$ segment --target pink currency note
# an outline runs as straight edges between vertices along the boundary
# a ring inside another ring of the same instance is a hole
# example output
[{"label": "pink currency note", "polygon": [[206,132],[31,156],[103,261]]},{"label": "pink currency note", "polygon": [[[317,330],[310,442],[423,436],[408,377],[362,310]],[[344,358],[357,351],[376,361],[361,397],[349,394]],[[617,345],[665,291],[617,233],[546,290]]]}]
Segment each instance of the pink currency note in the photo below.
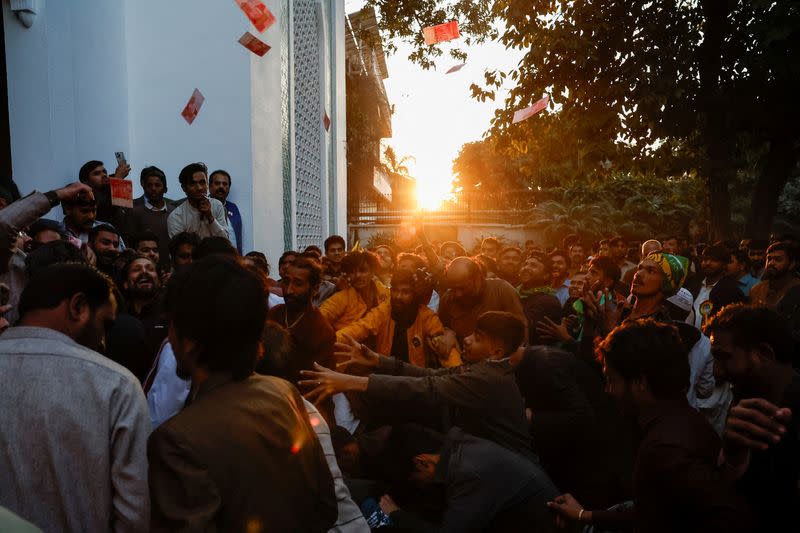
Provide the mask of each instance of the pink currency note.
[{"label": "pink currency note", "polygon": [[275,17],[261,0],[235,0],[237,4],[256,28],[259,32],[263,32],[272,25],[276,21]]},{"label": "pink currency note", "polygon": [[241,44],[246,48],[258,56],[262,57],[272,48],[249,32],[245,32],[238,41]]},{"label": "pink currency note", "polygon": [[188,124],[192,124],[204,102],[204,97],[198,89],[194,89],[191,97],[181,114]]},{"label": "pink currency note", "polygon": [[512,124],[520,122],[525,120],[531,117],[542,110],[546,108],[549,102],[549,96],[545,96],[530,107],[516,111],[512,120]]},{"label": "pink currency note", "polygon": [[452,21],[447,23],[424,28],[423,33],[426,45],[430,45],[459,38],[460,34],[457,21]]}]

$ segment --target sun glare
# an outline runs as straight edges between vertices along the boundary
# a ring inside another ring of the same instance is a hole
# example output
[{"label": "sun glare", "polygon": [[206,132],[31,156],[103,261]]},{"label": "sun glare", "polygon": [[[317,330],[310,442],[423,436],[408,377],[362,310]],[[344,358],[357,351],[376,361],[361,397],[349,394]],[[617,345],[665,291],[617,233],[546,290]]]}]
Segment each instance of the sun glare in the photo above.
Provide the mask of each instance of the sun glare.
[{"label": "sun glare", "polygon": [[447,180],[428,180],[417,177],[416,189],[417,207],[422,210],[432,211],[441,208],[443,204],[451,196],[451,183]]}]

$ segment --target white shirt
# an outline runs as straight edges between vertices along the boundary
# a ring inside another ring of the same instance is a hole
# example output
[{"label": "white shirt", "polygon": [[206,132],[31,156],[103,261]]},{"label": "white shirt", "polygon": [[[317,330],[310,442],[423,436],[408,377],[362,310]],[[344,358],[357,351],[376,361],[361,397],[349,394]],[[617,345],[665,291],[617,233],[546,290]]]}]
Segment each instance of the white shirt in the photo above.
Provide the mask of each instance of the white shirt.
[{"label": "white shirt", "polygon": [[228,225],[224,207],[221,202],[213,198],[208,198],[211,205],[211,211],[214,219],[210,223],[201,218],[200,211],[193,207],[188,200],[180,204],[169,216],[167,222],[168,232],[170,239],[179,233],[184,232],[189,232],[197,234],[201,239],[207,237],[215,236],[224,237],[230,240],[230,236],[227,229]]},{"label": "white shirt", "polygon": [[697,328],[701,330],[703,318],[700,312],[700,306],[709,299],[711,290],[712,290],[716,283],[709,285],[706,282],[704,278],[697,296],[694,301],[692,311],[686,321],[687,323],[695,326]]},{"label": "white shirt", "polygon": [[156,373],[151,386],[147,394],[147,401],[149,409],[151,425],[153,430],[179,412],[184,406],[191,387],[191,380],[185,380],[177,376],[176,372],[177,364],[170,342],[165,342],[157,358],[157,367],[152,371]]},{"label": "white shirt", "polygon": [[158,208],[152,205],[149,201],[146,195],[144,197],[144,205],[148,210],[155,211],[167,211],[167,204],[165,200],[164,199],[163,204],[161,208]]}]

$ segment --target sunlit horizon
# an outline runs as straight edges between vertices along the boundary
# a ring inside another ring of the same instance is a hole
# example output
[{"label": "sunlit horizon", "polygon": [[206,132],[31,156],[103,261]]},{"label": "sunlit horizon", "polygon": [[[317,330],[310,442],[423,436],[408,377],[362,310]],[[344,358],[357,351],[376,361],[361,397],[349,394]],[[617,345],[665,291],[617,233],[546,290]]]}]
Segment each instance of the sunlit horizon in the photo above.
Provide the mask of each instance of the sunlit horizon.
[{"label": "sunlit horizon", "polygon": [[[495,110],[504,103],[507,91],[499,91],[495,101],[478,102],[471,97],[470,84],[482,82],[484,70],[509,70],[517,65],[522,56],[521,51],[508,51],[498,42],[461,47],[469,56],[464,68],[454,74],[444,74],[448,69],[459,62],[449,57],[449,51],[457,45],[450,43],[438,44],[444,53],[436,62],[438,69],[427,71],[407,59],[413,48],[397,40],[397,52],[386,57],[389,76],[384,82],[389,103],[396,108],[392,118],[393,135],[382,143],[393,147],[398,158],[412,156],[416,162],[409,164],[410,175],[417,180],[418,209],[436,210],[452,195],[453,163],[464,143],[480,140],[489,127]],[[347,0],[348,13],[363,8],[363,2]]]}]

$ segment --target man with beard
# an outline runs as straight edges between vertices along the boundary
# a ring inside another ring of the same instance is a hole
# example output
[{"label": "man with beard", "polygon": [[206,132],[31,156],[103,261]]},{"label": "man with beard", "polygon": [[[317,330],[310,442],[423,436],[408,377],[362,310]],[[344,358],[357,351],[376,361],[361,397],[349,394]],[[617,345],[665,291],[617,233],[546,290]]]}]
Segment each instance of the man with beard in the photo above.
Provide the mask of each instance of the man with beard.
[{"label": "man with beard", "polygon": [[517,289],[528,324],[528,344],[537,345],[543,342],[537,329],[538,323],[547,319],[555,323],[561,322],[562,312],[562,307],[553,290],[549,285],[552,278],[550,258],[545,254],[538,252],[531,252],[520,271],[520,284]]},{"label": "man with beard", "polygon": [[618,403],[621,410],[636,421],[642,432],[633,475],[633,501],[635,508],[625,511],[586,510],[569,494],[561,495],[548,505],[562,517],[604,530],[632,529],[636,531],[659,532],[663,531],[722,532],[749,531],[752,526],[745,502],[739,497],[718,466],[720,440],[703,417],[686,403],[685,391],[689,376],[687,351],[676,329],[672,326],[647,319],[628,322],[613,331],[596,349],[602,361],[607,383],[606,390]]},{"label": "man with beard", "polygon": [[147,231],[134,236],[130,243],[131,249],[135,250],[140,255],[147,257],[157,265],[160,265],[160,248],[158,238],[152,231]]},{"label": "man with beard", "polygon": [[723,435],[723,452],[720,457],[740,491],[753,506],[761,531],[779,531],[794,520],[794,514],[800,503],[797,485],[800,467],[800,376],[792,364],[794,346],[785,324],[779,315],[771,310],[738,304],[725,308],[711,320],[705,329],[711,339],[715,378],[732,382],[736,401],[729,413]]},{"label": "man with beard", "polygon": [[517,317],[526,325],[525,313],[516,290],[504,280],[496,279],[486,279],[483,275],[480,267],[473,259],[465,257],[457,257],[449,263],[445,271],[444,283],[447,289],[441,297],[439,309],[439,316],[446,329],[444,335],[434,338],[433,347],[441,355],[450,353],[453,348],[463,342],[465,338],[473,333],[479,316],[488,311],[506,311]]},{"label": "man with beard", "polygon": [[89,233],[95,225],[103,223],[97,220],[97,206],[94,195],[91,191],[82,191],[74,197],[69,199],[65,199],[62,203],[62,207],[64,215],[63,225],[68,236],[72,237],[84,243],[88,242],[89,237]]},{"label": "man with beard", "polygon": [[582,266],[586,262],[587,256],[585,246],[579,241],[572,244],[569,249],[569,256],[571,267],[568,274],[572,275],[576,274],[582,270]]},{"label": "man with beard", "polygon": [[227,228],[227,222],[223,205],[218,199],[208,197],[207,167],[202,163],[193,163],[184,167],[179,174],[179,180],[182,188],[186,195],[186,200],[170,214],[167,220],[168,232],[171,239],[181,232],[189,232],[197,234],[201,238],[216,236],[223,237],[230,240]]},{"label": "man with beard", "polygon": [[570,280],[568,279],[570,263],[569,255],[563,250],[557,249],[550,252],[551,271],[552,277],[551,286],[554,290],[555,295],[562,307],[569,297],[569,290]]},{"label": "man with beard", "polygon": [[343,269],[343,260],[347,254],[346,245],[344,238],[338,235],[330,235],[324,242],[324,248],[325,254],[322,260],[323,270],[323,279],[334,284],[338,287],[343,287],[346,280],[342,280],[340,285],[340,279],[345,273]]},{"label": "man with beard", "polygon": [[524,402],[516,382],[510,357],[524,341],[525,327],[523,320],[507,312],[490,311],[482,314],[476,321],[473,332],[464,341],[463,366],[443,369],[422,368],[380,355],[354,341],[337,345],[337,355],[341,357],[338,369],[357,369],[370,373],[369,377],[350,375],[332,371],[320,365],[315,365],[316,371],[303,371],[300,386],[311,388],[305,397],[316,404],[339,392],[363,392],[369,409],[397,420],[436,426],[456,426],[473,435],[492,441],[533,461],[538,461],[532,450],[524,412]]},{"label": "man with beard", "polygon": [[242,254],[242,219],[237,205],[228,200],[232,183],[231,176],[227,171],[221,169],[213,171],[209,176],[209,190],[211,197],[216,199],[221,202],[225,210],[226,218],[229,225],[228,229],[231,239],[239,254]]},{"label": "man with beard", "polygon": [[791,288],[800,285],[800,280],[794,274],[797,265],[796,250],[788,243],[778,242],[772,244],[767,250],[766,267],[763,274],[763,281],[753,286],[750,292],[750,302],[754,305],[766,306],[771,309],[776,309],[783,298]]},{"label": "man with beard", "polygon": [[625,239],[621,236],[614,236],[610,241],[612,257],[621,271],[621,276],[624,276],[628,270],[634,269],[637,265],[632,262],[627,260],[628,247]]},{"label": "man with beard", "polygon": [[156,263],[146,256],[138,255],[128,261],[122,272],[122,285],[123,293],[126,299],[127,312],[141,321],[148,330],[160,330],[157,334],[158,339],[154,341],[156,349],[166,335],[166,320],[162,306],[161,289]]},{"label": "man with beard", "polygon": [[725,306],[732,303],[741,302],[745,300],[744,296],[739,288],[735,277],[728,275],[728,267],[731,257],[730,250],[719,244],[715,244],[704,249],[701,261],[701,267],[704,278],[700,283],[688,287],[694,298],[692,313],[686,321],[699,329],[715,314]]},{"label": "man with beard", "polygon": [[[97,216],[98,220],[112,224],[116,227],[123,228],[126,223],[128,209],[112,205],[109,175],[102,161],[93,160],[86,163],[79,169],[79,180],[92,188],[97,204]],[[123,179],[127,177],[130,171],[130,166],[126,163],[119,163],[113,177]]]},{"label": "man with beard", "polygon": [[520,270],[522,263],[522,252],[519,248],[513,247],[506,247],[498,254],[497,265],[497,274],[499,278],[505,280],[513,286],[519,285]]},{"label": "man with beard", "polygon": [[768,241],[761,239],[751,239],[747,246],[748,256],[752,266],[752,273],[754,277],[761,279],[765,270],[765,254],[769,245]]},{"label": "man with beard", "polygon": [[359,250],[348,253],[341,263],[341,269],[347,280],[347,288],[338,292],[323,302],[320,306],[320,310],[324,318],[328,321],[335,331],[339,330],[364,317],[367,312],[389,299],[389,292],[387,288],[374,282],[375,273],[379,270],[379,263],[376,255],[365,250]]},{"label": "man with beard", "polygon": [[166,269],[169,265],[169,255],[168,244],[170,239],[167,224],[168,215],[178,206],[174,201],[164,196],[167,191],[167,180],[164,172],[156,166],[150,166],[143,169],[140,175],[140,183],[144,192],[143,196],[132,201],[134,206],[129,212],[126,226],[124,230],[128,235],[133,236],[152,231],[157,237],[156,241],[159,246],[159,254],[162,261],[161,266]]},{"label": "man with beard", "polygon": [[172,263],[174,273],[178,273],[188,268],[192,263],[195,248],[199,245],[200,239],[196,234],[187,232],[181,232],[173,237],[170,241],[169,246],[169,251]]},{"label": "man with beard", "polygon": [[144,531],[148,529],[149,503],[147,480],[146,444],[149,428],[147,405],[139,383],[130,372],[97,352],[104,348],[106,331],[117,317],[117,302],[109,279],[89,266],[78,264],[58,264],[46,267],[33,276],[20,298],[18,327],[9,328],[0,338],[0,462],[0,499],[6,507],[47,531]]},{"label": "man with beard", "polygon": [[290,384],[278,378],[253,374],[256,362],[263,349],[261,338],[266,319],[267,288],[263,276],[245,268],[239,258],[213,254],[200,260],[170,283],[167,299],[170,323],[169,334],[178,376],[193,380],[188,406],[154,430],[148,442],[149,477],[153,510],[149,531],[246,531],[255,525],[278,531],[325,531],[337,521],[337,505],[333,481],[322,449],[312,427],[299,392]]},{"label": "man with beard", "polygon": [[336,338],[335,332],[320,310],[314,307],[312,302],[318,290],[321,280],[322,268],[319,262],[309,256],[298,256],[287,269],[282,280],[284,304],[276,306],[269,310],[268,319],[274,321],[283,326],[290,332],[292,340],[291,362],[283,378],[296,383],[302,369],[312,369],[315,361],[327,367],[334,366],[333,349]]},{"label": "man with beard", "polygon": [[480,253],[489,257],[494,260],[497,259],[497,255],[500,248],[500,244],[497,238],[493,237],[488,237],[482,240]]},{"label": "man with beard", "polygon": [[444,328],[437,315],[423,304],[418,287],[425,284],[418,278],[417,273],[398,269],[391,277],[390,300],[381,304],[367,313],[363,318],[337,332],[337,341],[343,342],[349,337],[359,342],[363,342],[371,335],[376,336],[376,352],[417,366],[434,368],[459,366],[461,362],[460,353],[454,348],[445,359],[438,357],[428,346],[429,340],[443,334]]},{"label": "man with beard", "polygon": [[119,255],[120,251],[120,239],[118,231],[112,226],[108,224],[101,224],[96,226],[90,231],[88,243],[90,247],[95,254],[97,259],[96,265],[98,269],[114,279],[116,274],[115,267],[115,261]]}]

